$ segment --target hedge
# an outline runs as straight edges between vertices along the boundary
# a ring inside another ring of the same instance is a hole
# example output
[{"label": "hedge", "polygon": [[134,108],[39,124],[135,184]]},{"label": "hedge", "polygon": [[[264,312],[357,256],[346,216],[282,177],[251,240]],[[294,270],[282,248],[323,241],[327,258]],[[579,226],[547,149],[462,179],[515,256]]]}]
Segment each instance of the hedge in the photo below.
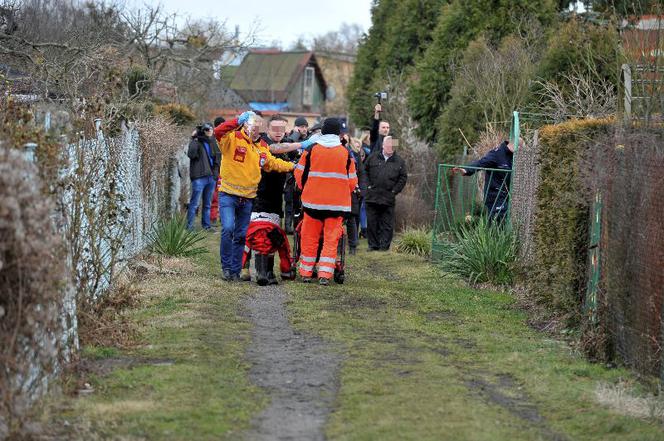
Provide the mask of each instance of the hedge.
[{"label": "hedge", "polygon": [[540,150],[541,180],[537,192],[537,212],[534,227],[534,258],[532,274],[529,280],[532,293],[539,302],[553,309],[556,314],[565,316],[573,322],[580,316],[582,300],[587,278],[587,257],[589,237],[589,214],[590,204],[588,193],[584,188],[584,174],[593,172],[582,169],[583,159],[594,145],[593,140],[610,132],[615,122],[611,119],[591,119],[587,120],[574,120],[560,124],[543,127],[540,131]]}]

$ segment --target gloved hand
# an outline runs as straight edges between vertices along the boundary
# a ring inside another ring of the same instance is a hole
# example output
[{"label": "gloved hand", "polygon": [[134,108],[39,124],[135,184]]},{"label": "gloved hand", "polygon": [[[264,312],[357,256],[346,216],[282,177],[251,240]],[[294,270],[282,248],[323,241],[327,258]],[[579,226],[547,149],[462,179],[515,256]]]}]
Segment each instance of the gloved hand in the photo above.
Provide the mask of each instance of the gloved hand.
[{"label": "gloved hand", "polygon": [[315,141],[308,139],[309,140],[301,141],[300,143],[301,145],[300,149],[304,150],[314,144],[315,144]]},{"label": "gloved hand", "polygon": [[245,111],[238,117],[238,121],[239,125],[244,125],[250,117],[257,115],[252,111]]}]

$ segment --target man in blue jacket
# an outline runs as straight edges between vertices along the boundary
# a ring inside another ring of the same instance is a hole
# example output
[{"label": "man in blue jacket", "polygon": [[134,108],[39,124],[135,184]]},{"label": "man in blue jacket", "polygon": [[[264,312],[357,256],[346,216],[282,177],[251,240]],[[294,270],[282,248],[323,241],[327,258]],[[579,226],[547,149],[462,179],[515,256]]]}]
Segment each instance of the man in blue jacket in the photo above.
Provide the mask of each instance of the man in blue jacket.
[{"label": "man in blue jacket", "polygon": [[509,193],[510,189],[514,147],[507,141],[503,141],[500,145],[488,152],[485,156],[478,160],[470,163],[463,167],[456,167],[452,169],[452,173],[460,173],[464,176],[468,176],[472,175],[478,170],[474,167],[494,169],[485,171],[486,176],[484,188],[484,201],[488,216],[490,220],[503,221],[507,213],[509,204]]}]

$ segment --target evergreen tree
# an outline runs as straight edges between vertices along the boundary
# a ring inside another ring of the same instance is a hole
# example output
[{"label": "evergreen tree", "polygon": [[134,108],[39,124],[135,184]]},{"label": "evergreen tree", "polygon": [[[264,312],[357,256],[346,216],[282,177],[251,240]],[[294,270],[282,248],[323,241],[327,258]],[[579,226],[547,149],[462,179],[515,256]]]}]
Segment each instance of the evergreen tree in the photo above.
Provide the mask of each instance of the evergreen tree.
[{"label": "evergreen tree", "polygon": [[453,64],[458,61],[467,45],[482,33],[490,44],[497,46],[502,38],[513,31],[516,23],[526,17],[536,20],[546,27],[555,21],[558,4],[553,0],[478,0],[474,1],[454,0],[451,4],[443,9],[437,26],[434,32],[431,44],[416,67],[416,75],[418,79],[410,90],[409,104],[414,117],[420,123],[419,134],[427,140],[435,140],[437,136],[437,121],[450,98],[450,92],[453,82]]},{"label": "evergreen tree", "polygon": [[431,35],[443,6],[448,0],[375,0],[372,9],[372,27],[360,44],[353,76],[349,85],[349,95],[351,118],[358,125],[370,125],[374,102],[373,94],[385,88],[387,72],[400,72],[406,69],[411,69],[415,61],[423,52],[431,40]]}]

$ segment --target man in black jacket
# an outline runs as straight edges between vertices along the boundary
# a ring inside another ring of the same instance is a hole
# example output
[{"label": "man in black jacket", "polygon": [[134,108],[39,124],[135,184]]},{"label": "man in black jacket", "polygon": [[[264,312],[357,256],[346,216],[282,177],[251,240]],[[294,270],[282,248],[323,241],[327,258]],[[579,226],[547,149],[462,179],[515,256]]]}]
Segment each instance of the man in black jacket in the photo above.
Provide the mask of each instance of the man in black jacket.
[{"label": "man in black jacket", "polygon": [[407,178],[407,173],[405,161],[393,151],[393,139],[389,136],[385,136],[382,141],[382,151],[373,153],[367,158],[364,165],[368,184],[367,195],[365,199],[367,215],[367,231],[369,251],[380,250],[385,251],[389,249],[392,240],[394,227],[394,211],[396,195],[402,191],[406,184]]},{"label": "man in black jacket", "polygon": [[[294,216],[300,205],[299,195],[296,189],[293,173],[289,173],[284,188],[285,215],[284,220],[284,227],[287,234],[293,234],[295,224]],[[308,121],[303,117],[297,117],[294,123],[294,128],[283,142],[292,143],[305,141],[308,137]],[[290,160],[297,161],[300,156],[294,152],[289,155]]]},{"label": "man in black jacket", "polygon": [[210,211],[212,198],[218,177],[221,160],[221,152],[213,135],[213,128],[211,124],[206,123],[196,129],[193,135],[188,148],[188,155],[190,162],[191,196],[187,212],[187,228],[192,229],[194,220],[200,199],[202,194],[203,201],[202,208],[202,226],[205,230],[212,231],[210,223]]},{"label": "man in black jacket", "polygon": [[[488,152],[485,156],[480,159],[462,167],[456,167],[452,169],[452,174],[460,173],[464,176],[472,176],[479,168],[491,169],[485,171],[484,200],[487,215],[490,221],[496,221],[500,223],[505,219],[508,210],[514,147],[506,140],[495,148]],[[523,141],[520,139],[519,144],[522,145]]]},{"label": "man in black jacket", "polygon": [[390,123],[381,119],[382,105],[379,103],[375,105],[373,123],[370,132],[370,154],[383,151],[382,150],[383,139],[390,134]]}]

